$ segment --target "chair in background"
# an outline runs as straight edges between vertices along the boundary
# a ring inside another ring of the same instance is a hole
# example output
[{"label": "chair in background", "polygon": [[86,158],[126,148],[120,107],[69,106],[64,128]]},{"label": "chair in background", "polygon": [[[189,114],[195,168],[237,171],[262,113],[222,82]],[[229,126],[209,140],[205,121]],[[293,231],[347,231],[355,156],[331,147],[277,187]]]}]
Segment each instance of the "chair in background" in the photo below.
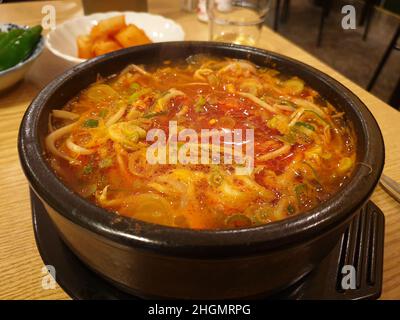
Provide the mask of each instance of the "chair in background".
[{"label": "chair in background", "polygon": [[[368,35],[373,17],[375,12],[375,7],[380,5],[381,0],[365,0],[365,2],[361,14],[359,22],[359,26],[364,26],[364,30],[362,38],[366,42]],[[325,20],[328,16],[332,6],[332,0],[325,0],[322,4],[322,9],[318,34],[317,41],[317,46],[320,47],[322,43],[323,32],[325,23]]]},{"label": "chair in background", "polygon": [[[112,0],[114,1],[108,0],[82,0],[82,4],[84,9],[85,14],[90,14],[98,12],[117,11],[143,11],[143,12],[147,11],[148,6],[147,4],[147,0]],[[31,0],[0,0],[0,3],[25,2],[23,1],[33,1]]]},{"label": "chair in background", "polygon": [[287,21],[289,14],[290,4],[290,0],[286,0],[280,1],[282,0],[276,0],[275,3],[275,11],[274,15],[273,30],[278,31],[280,23],[284,23]]},{"label": "chair in background", "polygon": [[[371,91],[377,80],[382,70],[390,56],[393,50],[400,50],[398,43],[400,36],[400,24],[399,24],[396,31],[393,36],[378,65],[367,87],[367,91]],[[389,100],[389,104],[396,108],[400,110],[400,78],[399,78],[395,88]]]},{"label": "chair in background", "polygon": [[[275,0],[275,9],[273,27],[275,31],[278,31],[280,23],[286,23],[289,17],[290,9],[290,0]],[[319,27],[318,26],[317,47],[321,46],[323,38],[323,34],[326,18],[328,17],[332,7],[332,0],[319,0],[321,1],[316,1],[316,5],[321,6],[321,13]]]},{"label": "chair in background", "polygon": [[317,42],[317,46],[320,47],[322,43],[323,34],[325,23],[326,18],[328,17],[332,7],[332,0],[324,0],[321,5],[322,7],[321,15],[320,18],[320,22],[318,30]]},{"label": "chair in background", "polygon": [[359,23],[360,26],[364,26],[364,30],[362,39],[366,42],[368,34],[369,33],[370,27],[375,11],[375,6],[379,6],[380,0],[365,0],[365,1],[361,14],[360,18]]},{"label": "chair in background", "polygon": [[276,0],[275,3],[275,9],[274,16],[273,27],[274,31],[278,31],[280,22],[280,16],[281,4],[281,0]]}]

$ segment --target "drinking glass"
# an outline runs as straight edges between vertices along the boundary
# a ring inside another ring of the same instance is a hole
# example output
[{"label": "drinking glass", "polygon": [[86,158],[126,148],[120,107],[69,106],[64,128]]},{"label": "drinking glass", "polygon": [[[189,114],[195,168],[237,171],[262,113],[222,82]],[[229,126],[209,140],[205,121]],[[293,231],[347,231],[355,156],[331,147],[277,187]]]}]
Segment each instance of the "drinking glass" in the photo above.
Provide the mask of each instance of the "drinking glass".
[{"label": "drinking glass", "polygon": [[207,12],[209,20],[209,39],[212,41],[216,41],[229,42],[237,44],[256,45],[259,39],[263,25],[270,7],[271,0],[207,0]]}]

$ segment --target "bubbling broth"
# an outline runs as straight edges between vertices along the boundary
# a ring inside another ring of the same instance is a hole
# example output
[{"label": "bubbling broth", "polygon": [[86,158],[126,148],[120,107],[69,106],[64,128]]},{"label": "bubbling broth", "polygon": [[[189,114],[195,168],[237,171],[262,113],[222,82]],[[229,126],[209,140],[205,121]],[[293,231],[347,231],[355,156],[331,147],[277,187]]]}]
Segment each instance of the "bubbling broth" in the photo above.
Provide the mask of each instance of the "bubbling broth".
[{"label": "bubbling broth", "polygon": [[[82,91],[61,109],[52,111],[49,120],[49,133],[45,141],[48,161],[59,177],[78,194],[104,208],[124,216],[164,225],[197,229],[217,229],[247,227],[268,223],[303,213],[324,202],[336,192],[352,174],[356,158],[356,143],[354,133],[342,113],[299,78],[280,74],[277,70],[256,66],[248,61],[199,55],[195,55],[179,62],[165,61],[157,66],[130,65],[117,75],[97,81]],[[213,133],[222,135],[222,140],[213,139]]]}]

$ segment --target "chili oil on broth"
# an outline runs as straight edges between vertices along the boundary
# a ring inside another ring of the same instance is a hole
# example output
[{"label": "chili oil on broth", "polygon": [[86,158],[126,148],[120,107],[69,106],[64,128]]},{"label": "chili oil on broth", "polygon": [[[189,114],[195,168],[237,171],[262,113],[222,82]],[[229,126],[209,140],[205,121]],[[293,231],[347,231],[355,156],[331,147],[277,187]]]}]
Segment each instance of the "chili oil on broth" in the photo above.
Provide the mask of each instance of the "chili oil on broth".
[{"label": "chili oil on broth", "polygon": [[[71,100],[62,110],[53,110],[49,120],[49,134],[46,139],[47,158],[57,175],[78,194],[104,208],[122,215],[162,225],[203,229],[237,228],[268,223],[308,211],[326,200],[338,190],[351,175],[355,165],[356,155],[355,137],[343,114],[299,78],[286,76],[273,69],[258,67],[247,61],[196,55],[178,63],[165,61],[159,66],[128,66],[119,74],[107,79],[100,79]],[[254,129],[254,170],[248,175],[235,175],[236,164],[205,165],[184,164],[149,164],[146,159],[146,150],[152,142],[146,142],[146,133],[153,128],[163,129],[168,137],[169,121],[176,121],[179,129],[189,128],[199,132],[203,129],[231,130],[236,129]]]}]

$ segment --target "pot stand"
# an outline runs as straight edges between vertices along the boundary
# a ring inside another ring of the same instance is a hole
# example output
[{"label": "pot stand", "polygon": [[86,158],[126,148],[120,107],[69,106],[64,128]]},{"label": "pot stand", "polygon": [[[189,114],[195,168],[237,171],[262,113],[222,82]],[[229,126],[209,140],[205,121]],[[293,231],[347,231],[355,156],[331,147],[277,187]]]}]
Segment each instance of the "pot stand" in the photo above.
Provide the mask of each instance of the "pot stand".
[{"label": "pot stand", "polygon": [[[328,256],[323,260],[321,264],[297,283],[276,295],[267,298],[271,299],[378,299],[381,293],[382,285],[384,234],[384,216],[381,211],[373,202],[369,201],[354,218],[336,246]],[[45,265],[51,265],[55,267],[56,273],[56,281],[64,291],[74,299],[140,299],[122,291],[111,284],[85,266],[70,250],[63,242],[42,204],[35,194],[31,191],[31,206],[34,231],[37,247]],[[355,279],[349,280],[349,270],[343,267],[347,265],[353,266],[355,271]],[[342,290],[342,282],[351,285],[355,284],[355,289]]]}]

